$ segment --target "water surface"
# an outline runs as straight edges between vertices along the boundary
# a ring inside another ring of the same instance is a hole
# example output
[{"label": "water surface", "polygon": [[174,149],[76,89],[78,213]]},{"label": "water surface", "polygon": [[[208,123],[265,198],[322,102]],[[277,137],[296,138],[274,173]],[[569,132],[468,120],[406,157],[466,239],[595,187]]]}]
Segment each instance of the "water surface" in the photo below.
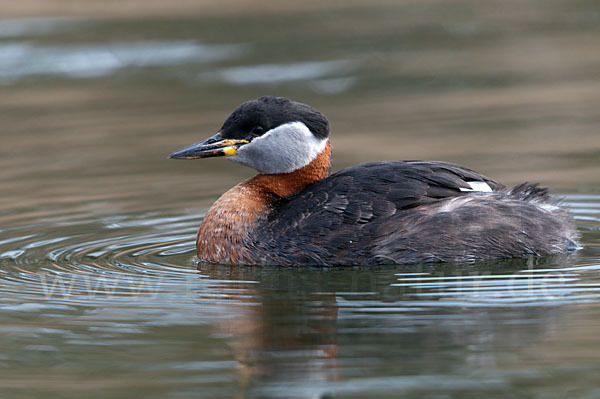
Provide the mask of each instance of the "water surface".
[{"label": "water surface", "polygon": [[[59,17],[9,18],[0,21],[0,188],[0,397],[87,397],[314,398],[324,397],[598,398],[600,294],[600,193],[598,182],[600,151],[600,51],[600,8],[593,1],[540,1],[485,3],[463,0],[449,4],[439,1],[308,3],[303,7],[266,6],[262,12],[235,4],[223,10],[208,2],[203,10],[176,3],[167,10],[152,3],[142,20],[108,8],[103,17],[87,18],[63,11]],[[236,267],[195,263],[194,235],[205,211],[218,195],[253,172],[222,160],[179,162],[165,159],[173,150],[213,134],[235,105],[264,94],[285,95],[314,105],[331,119],[335,169],[374,159],[436,159],[463,164],[508,184],[539,181],[570,208],[581,233],[584,250],[558,257],[477,263],[346,268]]]}]

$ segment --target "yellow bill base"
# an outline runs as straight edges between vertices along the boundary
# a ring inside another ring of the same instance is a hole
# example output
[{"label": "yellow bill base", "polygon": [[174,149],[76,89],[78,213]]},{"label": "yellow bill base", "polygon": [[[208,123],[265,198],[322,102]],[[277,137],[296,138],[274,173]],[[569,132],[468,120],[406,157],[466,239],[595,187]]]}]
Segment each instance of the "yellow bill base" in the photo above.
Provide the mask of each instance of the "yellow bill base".
[{"label": "yellow bill base", "polygon": [[222,149],[224,156],[232,156],[237,154],[237,148],[233,146],[229,146]]}]

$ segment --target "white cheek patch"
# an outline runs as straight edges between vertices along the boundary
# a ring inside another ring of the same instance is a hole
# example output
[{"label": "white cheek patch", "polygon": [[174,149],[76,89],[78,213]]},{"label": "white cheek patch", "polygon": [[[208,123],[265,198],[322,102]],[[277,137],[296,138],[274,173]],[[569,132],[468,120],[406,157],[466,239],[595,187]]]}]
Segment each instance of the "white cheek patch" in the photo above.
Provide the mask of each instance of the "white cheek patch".
[{"label": "white cheek patch", "polygon": [[328,138],[320,139],[313,135],[303,122],[291,122],[270,130],[263,135],[254,139],[251,143],[241,146],[235,156],[228,157],[228,159],[253,168],[261,173],[270,174],[290,173],[305,166],[315,159],[325,148]]},{"label": "white cheek patch", "polygon": [[471,188],[460,188],[460,191],[465,192],[481,192],[492,193],[493,191],[492,189],[487,183],[478,181],[470,181],[472,182],[467,182]]}]

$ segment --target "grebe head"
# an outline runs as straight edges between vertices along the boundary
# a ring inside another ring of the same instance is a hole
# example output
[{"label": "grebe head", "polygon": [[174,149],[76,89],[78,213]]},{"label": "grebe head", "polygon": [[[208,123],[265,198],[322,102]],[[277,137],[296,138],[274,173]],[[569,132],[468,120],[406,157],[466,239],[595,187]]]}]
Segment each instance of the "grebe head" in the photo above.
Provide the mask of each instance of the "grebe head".
[{"label": "grebe head", "polygon": [[261,173],[268,174],[290,173],[307,165],[323,151],[327,144],[329,132],[329,122],[323,114],[308,105],[280,97],[266,96],[242,104],[226,119],[219,132],[210,138],[183,148],[171,154],[168,158],[181,159],[194,159],[225,156],[231,160],[253,168]]}]

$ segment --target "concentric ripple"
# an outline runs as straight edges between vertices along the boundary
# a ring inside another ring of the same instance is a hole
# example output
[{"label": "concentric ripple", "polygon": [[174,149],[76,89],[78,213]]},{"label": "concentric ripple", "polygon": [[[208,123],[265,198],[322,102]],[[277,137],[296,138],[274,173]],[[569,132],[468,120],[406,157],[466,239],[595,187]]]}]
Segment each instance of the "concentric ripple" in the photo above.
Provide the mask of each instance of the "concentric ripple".
[{"label": "concentric ripple", "polygon": [[186,305],[196,306],[200,302],[211,302],[211,306],[215,305],[214,296],[220,297],[228,282],[221,283],[218,294],[206,290],[216,282],[207,280],[197,270],[195,258],[195,233],[201,221],[201,215],[167,215],[154,213],[131,215],[119,215],[94,219],[70,220],[68,216],[57,222],[25,224],[0,231],[0,294],[4,298],[0,303],[0,309],[36,311],[75,306],[122,306],[126,304],[131,309],[176,307],[178,313],[185,312]]},{"label": "concentric ripple", "polygon": [[3,235],[11,237],[0,240],[0,259],[11,259],[15,267],[22,267],[33,272],[44,270],[49,272],[58,270],[94,273],[126,273],[150,275],[180,275],[185,269],[193,266],[189,261],[184,264],[171,264],[167,257],[185,254],[192,255],[194,246],[194,233],[201,218],[194,216],[166,217],[152,217],[152,215],[141,215],[133,217],[118,216],[94,220],[86,220],[68,224],[51,226],[33,225],[5,230]]}]

